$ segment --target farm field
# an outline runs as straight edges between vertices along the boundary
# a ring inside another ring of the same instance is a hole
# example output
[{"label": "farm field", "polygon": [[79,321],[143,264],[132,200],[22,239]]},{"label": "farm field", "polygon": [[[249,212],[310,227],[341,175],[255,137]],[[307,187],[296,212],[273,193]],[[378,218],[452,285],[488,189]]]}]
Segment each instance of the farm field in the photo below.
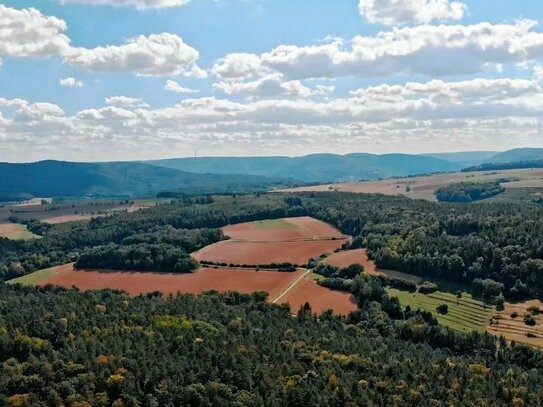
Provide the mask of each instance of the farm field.
[{"label": "farm field", "polygon": [[333,227],[325,223],[309,217],[297,217],[272,220],[268,220],[230,225],[222,229],[225,235],[231,237],[230,240],[219,242],[201,249],[193,254],[195,260],[219,264],[248,265],[262,265],[274,263],[288,263],[300,265],[305,265],[310,258],[316,258],[325,253],[332,252],[340,248],[349,239]]},{"label": "farm field", "polygon": [[9,223],[0,223],[0,238],[3,237],[14,240],[19,240],[17,239],[26,240],[37,238],[40,238],[40,236],[34,234],[27,229],[26,225],[19,224],[13,223]]},{"label": "farm field", "polygon": [[[468,332],[472,330],[480,332],[484,332],[487,328],[489,322],[495,311],[493,306],[487,305],[481,301],[475,299],[469,294],[464,292],[461,298],[457,298],[455,294],[439,291],[429,294],[421,294],[417,292],[413,293],[396,289],[390,288],[386,291],[392,296],[398,297],[403,307],[409,305],[412,309],[420,308],[432,312],[436,317],[441,325],[447,326],[458,331]],[[446,304],[449,306],[447,315],[441,315],[436,312],[436,307],[441,304]]]},{"label": "farm field", "polygon": [[181,274],[103,270],[75,270],[72,263],[33,273],[10,281],[10,284],[36,285],[40,286],[51,284],[67,288],[76,287],[82,290],[116,289],[125,291],[132,296],[157,291],[167,294],[186,293],[199,294],[203,292],[214,290],[222,292],[233,291],[248,293],[264,291],[269,293],[268,301],[283,304],[289,304],[294,313],[307,302],[311,304],[313,312],[321,312],[327,309],[333,309],[335,313],[345,315],[356,309],[356,305],[351,299],[350,294],[332,290],[319,286],[307,277],[307,271],[286,272],[268,271],[257,271],[248,269],[202,268],[193,273]]},{"label": "farm field", "polygon": [[334,253],[324,259],[323,262],[340,268],[347,267],[352,264],[361,264],[364,268],[364,272],[373,275],[383,275],[395,278],[400,278],[418,283],[423,280],[421,277],[397,271],[392,270],[378,269],[373,261],[368,258],[367,249],[355,249],[351,250],[347,250]]},{"label": "farm field", "polygon": [[193,257],[197,260],[220,264],[247,265],[263,265],[275,263],[290,263],[296,265],[302,266],[306,264],[310,258],[318,257],[324,253],[331,252],[340,248],[348,240],[342,239],[340,240],[318,240],[312,241],[304,240],[296,241],[272,242],[233,241],[233,240],[224,241],[213,244],[193,253]]},{"label": "farm field", "polygon": [[538,189],[543,188],[543,169],[519,169],[513,170],[449,173],[403,178],[394,178],[382,180],[347,183],[338,183],[303,187],[280,190],[276,192],[329,191],[333,190],[343,192],[366,193],[379,193],[387,195],[402,195],[414,199],[423,199],[431,201],[437,201],[434,192],[441,187],[458,182],[478,182],[493,181],[503,178],[507,178],[513,181],[501,184],[509,191],[510,199],[518,194],[523,195],[529,194],[533,187],[535,193]]},{"label": "farm field", "polygon": [[119,211],[123,211],[132,212],[150,207],[156,205],[156,200],[137,200],[128,202],[124,201],[116,201],[96,199],[94,200],[85,199],[69,201],[64,201],[55,203],[49,202],[42,205],[41,200],[34,199],[23,203],[0,205],[0,222],[8,222],[10,217],[15,217],[19,221],[28,221],[34,219],[53,224],[63,223],[73,221],[89,220],[94,217],[106,216]]},{"label": "farm field", "polygon": [[287,218],[272,220],[266,220],[237,224],[227,226],[222,229],[225,235],[230,237],[234,240],[243,240],[257,242],[280,241],[317,239],[339,239],[344,237],[338,230],[327,224],[306,216],[304,217]]},{"label": "farm field", "polygon": [[[543,347],[543,315],[530,312],[529,307],[536,307],[543,311],[543,301],[535,300],[513,304],[505,302],[505,309],[502,311],[496,311],[491,323],[487,329],[488,332],[496,335],[503,335],[507,340],[524,343],[532,346]],[[524,315],[531,315],[536,325],[530,326],[524,323]],[[517,317],[511,317],[516,313]]]},{"label": "farm field", "polygon": [[297,312],[306,302],[309,303],[313,312],[320,313],[328,309],[333,309],[336,314],[346,315],[357,309],[357,305],[354,299],[350,293],[333,290],[318,285],[317,282],[308,276],[304,276],[300,282],[291,290],[290,290],[276,302],[289,304],[293,312]]}]

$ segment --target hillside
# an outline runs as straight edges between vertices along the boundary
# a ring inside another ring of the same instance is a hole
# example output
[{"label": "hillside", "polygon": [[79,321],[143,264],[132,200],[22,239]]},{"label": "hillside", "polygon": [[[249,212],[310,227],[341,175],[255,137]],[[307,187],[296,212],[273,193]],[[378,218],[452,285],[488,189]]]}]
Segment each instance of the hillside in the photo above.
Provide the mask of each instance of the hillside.
[{"label": "hillside", "polygon": [[543,160],[543,148],[518,148],[499,153],[494,156],[483,161],[486,163],[505,163],[526,161]]},{"label": "hillside", "polygon": [[308,182],[349,181],[384,178],[394,176],[404,176],[435,172],[454,171],[463,168],[460,164],[433,157],[404,154],[391,154],[379,155],[364,153],[356,153],[347,155],[325,154],[315,154],[298,157],[286,157],[282,156],[268,157],[215,157],[185,158],[151,161],[147,163],[162,167],[203,174],[207,173],[230,174],[238,173],[274,177],[293,177]]},{"label": "hillside", "polygon": [[515,162],[497,163],[487,163],[479,165],[466,168],[461,171],[465,172],[486,171],[494,171],[509,170],[518,169],[543,168],[543,158],[538,160],[522,161]]},{"label": "hillside", "polygon": [[35,163],[21,164],[0,163],[0,197],[8,197],[20,195],[49,196],[140,196],[165,191],[176,191],[190,193],[224,192],[243,191],[268,188],[272,186],[284,184],[284,180],[246,175],[230,176],[210,174],[195,174],[183,171],[134,162],[90,163],[79,163],[55,161],[43,161]]},{"label": "hillside", "polygon": [[500,153],[496,151],[468,151],[466,152],[436,153],[432,153],[422,154],[424,156],[436,158],[456,163],[466,167],[476,165],[485,162]]}]

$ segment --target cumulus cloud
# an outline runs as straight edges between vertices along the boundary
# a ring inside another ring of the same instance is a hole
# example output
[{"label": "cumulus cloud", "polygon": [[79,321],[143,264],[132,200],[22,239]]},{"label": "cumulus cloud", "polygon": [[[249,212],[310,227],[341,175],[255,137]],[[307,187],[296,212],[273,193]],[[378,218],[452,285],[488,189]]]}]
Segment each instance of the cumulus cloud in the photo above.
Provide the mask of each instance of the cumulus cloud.
[{"label": "cumulus cloud", "polygon": [[199,55],[198,51],[184,43],[181,37],[168,33],[145,36],[141,35],[120,46],[108,46],[91,49],[81,48],[74,48],[65,59],[72,65],[84,69],[92,71],[119,72],[130,71],[142,75],[166,75],[191,74]]},{"label": "cumulus cloud", "polygon": [[467,6],[460,2],[445,0],[359,0],[359,9],[361,14],[371,23],[378,23],[392,26],[397,25],[420,24],[427,24],[435,20],[457,20],[462,19],[467,10]]},{"label": "cumulus cloud", "polygon": [[284,81],[281,74],[271,74],[254,81],[245,82],[233,81],[226,81],[217,83],[213,85],[214,89],[220,90],[230,95],[235,94],[242,94],[250,98],[273,98],[282,97],[305,98],[316,96],[320,96],[328,94],[334,91],[334,86],[317,85],[314,90],[304,85],[299,80]]},{"label": "cumulus cloud", "polygon": [[109,105],[120,107],[134,108],[135,107],[148,107],[148,104],[144,103],[142,99],[124,96],[112,96],[105,99],[106,104]]},{"label": "cumulus cloud", "polygon": [[170,155],[172,150],[181,155],[197,150],[212,154],[234,154],[305,153],[316,148],[337,152],[404,150],[414,142],[420,150],[467,149],[475,143],[481,148],[507,148],[516,145],[533,145],[542,138],[543,93],[541,85],[534,80],[504,78],[500,79],[476,78],[457,82],[434,80],[427,82],[411,82],[400,85],[381,85],[358,89],[347,97],[321,101],[306,99],[262,99],[240,102],[211,97],[187,99],[172,106],[155,109],[144,107],[133,108],[143,103],[136,98],[114,97],[108,100],[109,106],[81,111],[73,115],[66,115],[57,105],[32,103],[17,99],[0,99],[1,120],[0,125],[0,153],[12,159],[29,159],[27,152],[32,150],[37,156],[46,153],[51,140],[63,140],[55,145],[55,152],[65,158],[86,160],[100,154],[102,159],[140,159],[144,157]]},{"label": "cumulus cloud", "polygon": [[190,2],[190,0],[60,0],[60,4],[83,4],[103,6],[123,7],[127,6],[134,7],[138,9],[158,9],[176,7],[183,6]]},{"label": "cumulus cloud", "polygon": [[66,23],[62,20],[55,17],[43,15],[40,11],[34,8],[20,9],[10,8],[0,4],[0,55],[19,57],[42,57],[62,55],[70,48],[70,41],[68,37],[63,34],[67,28]]},{"label": "cumulus cloud", "polygon": [[178,93],[196,93],[199,91],[192,89],[188,88],[181,85],[177,82],[172,80],[167,80],[164,89],[171,92]]},{"label": "cumulus cloud", "polygon": [[270,73],[281,73],[286,80],[298,80],[310,78],[333,78],[350,76],[367,77],[379,77],[402,74],[407,75],[425,75],[433,77],[441,77],[453,75],[472,74],[490,69],[496,70],[505,65],[537,60],[543,57],[543,33],[535,31],[536,22],[529,20],[523,20],[513,24],[497,24],[483,23],[471,25],[449,25],[408,27],[381,32],[375,36],[357,36],[347,43],[337,39],[325,44],[309,46],[282,45],[261,55],[247,54],[231,54],[220,60],[213,68],[213,72],[221,79],[242,79]]},{"label": "cumulus cloud", "polygon": [[196,63],[199,57],[199,52],[185,43],[181,37],[171,33],[153,34],[146,36],[142,35],[128,40],[124,45],[107,45],[94,48],[74,47],[70,44],[70,39],[62,33],[67,29],[66,22],[55,17],[46,16],[34,8],[23,9],[19,10],[0,5],[0,56],[4,55],[16,57],[58,57],[73,66],[86,70],[97,72],[133,72],[140,75],[182,75],[205,78],[206,74]]},{"label": "cumulus cloud", "polygon": [[64,87],[81,87],[83,86],[83,82],[72,77],[67,77],[65,78],[60,78],[59,80],[59,84]]},{"label": "cumulus cloud", "polygon": [[217,62],[212,69],[212,72],[218,77],[225,79],[232,79],[249,78],[259,76],[265,72],[262,66],[261,58],[255,54],[241,53],[234,53],[228,55]]}]

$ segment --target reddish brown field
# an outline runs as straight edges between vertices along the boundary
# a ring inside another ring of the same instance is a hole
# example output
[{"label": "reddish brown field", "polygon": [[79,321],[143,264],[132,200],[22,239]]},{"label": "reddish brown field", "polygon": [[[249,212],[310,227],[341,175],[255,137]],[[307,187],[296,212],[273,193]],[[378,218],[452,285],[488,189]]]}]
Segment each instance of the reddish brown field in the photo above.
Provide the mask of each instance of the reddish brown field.
[{"label": "reddish brown field", "polygon": [[307,237],[315,239],[322,238],[341,238],[345,236],[338,230],[329,224],[315,219],[307,216],[302,217],[286,218],[287,221],[297,226],[301,229],[305,231]]},{"label": "reddish brown field", "polygon": [[344,237],[339,231],[328,224],[310,217],[300,217],[286,218],[261,222],[252,222],[230,225],[222,228],[224,234],[235,240],[259,242],[288,241],[297,240],[323,239],[340,238]]},{"label": "reddish brown field", "polygon": [[203,268],[194,273],[184,274],[178,274],[143,272],[133,272],[102,270],[74,270],[72,263],[54,268],[54,274],[45,281],[40,282],[40,285],[51,284],[69,288],[75,286],[82,290],[104,289],[108,288],[123,290],[132,295],[137,295],[157,291],[167,294],[184,293],[198,294],[206,291],[215,290],[223,292],[232,291],[247,293],[258,291],[265,291],[270,293],[270,299],[276,298],[298,278],[303,272],[286,273],[270,271],[260,271],[237,269],[225,269]]},{"label": "reddish brown field", "polygon": [[421,277],[397,271],[378,269],[373,261],[369,259],[366,249],[357,249],[353,250],[348,250],[335,253],[323,260],[323,262],[337,267],[347,267],[352,264],[362,264],[365,272],[371,275],[385,275],[389,277],[406,279],[418,283],[423,280]]},{"label": "reddish brown field", "polygon": [[229,236],[233,240],[270,242],[274,241],[299,240],[307,239],[306,232],[302,229],[297,228],[287,229],[275,229],[271,228],[267,229],[255,227],[252,223],[240,223],[242,224],[229,225],[223,228],[222,229],[225,236]]},{"label": "reddish brown field", "polygon": [[322,261],[326,263],[332,265],[336,267],[347,267],[353,264],[359,264],[363,265],[366,272],[370,273],[375,273],[376,267],[373,261],[368,258],[366,249],[356,249],[354,250],[348,250],[335,253],[328,257]]},{"label": "reddish brown field", "polygon": [[311,308],[314,313],[320,313],[331,308],[335,314],[346,315],[350,312],[356,310],[357,306],[351,294],[344,292],[333,290],[320,286],[316,282],[309,278],[305,277],[293,288],[284,295],[278,302],[282,303],[289,304],[293,313],[297,312],[306,302],[310,304]]},{"label": "reddish brown field", "polygon": [[250,293],[258,291],[264,291],[269,293],[269,302],[289,303],[294,313],[307,302],[311,304],[313,312],[319,313],[330,308],[337,314],[344,315],[356,309],[356,304],[352,300],[350,294],[332,290],[319,286],[311,280],[305,277],[306,272],[302,271],[287,273],[272,271],[259,271],[243,269],[225,269],[203,268],[194,273],[188,274],[174,274],[143,272],[131,272],[107,270],[75,270],[72,263],[52,268],[42,277],[31,284],[43,285],[51,284],[67,288],[77,287],[82,290],[117,289],[122,290],[133,296],[156,291],[166,294],[186,293],[199,294],[206,291],[215,290],[220,292],[235,291],[243,293]]},{"label": "reddish brown field", "polygon": [[234,241],[224,241],[206,247],[194,253],[193,257],[199,261],[206,261],[214,263],[221,263],[241,265],[252,265],[278,263],[288,262],[293,264],[304,265],[311,258],[319,257],[321,254],[334,251],[342,246],[346,239],[339,239],[337,240],[314,240],[282,242],[256,242]]}]

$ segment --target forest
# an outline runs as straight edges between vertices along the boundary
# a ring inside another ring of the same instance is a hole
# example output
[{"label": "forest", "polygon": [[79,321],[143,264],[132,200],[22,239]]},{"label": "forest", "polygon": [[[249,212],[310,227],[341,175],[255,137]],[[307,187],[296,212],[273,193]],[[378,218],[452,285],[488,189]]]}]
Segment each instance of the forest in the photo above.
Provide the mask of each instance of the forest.
[{"label": "forest", "polygon": [[336,317],[330,313],[314,316],[307,305],[298,310],[295,319],[287,307],[267,303],[265,293],[249,295],[208,293],[198,297],[190,295],[164,296],[158,293],[132,298],[119,291],[81,292],[50,287],[39,288],[0,286],[0,405],[17,406],[226,406],[435,406],[456,405],[460,399],[463,406],[539,406],[543,397],[543,354],[524,346],[498,343],[488,334],[458,334],[436,324],[430,313],[401,309],[384,294],[378,280],[357,280],[353,283],[363,308],[347,317]]},{"label": "forest", "polygon": [[494,182],[463,182],[455,183],[439,188],[436,192],[436,198],[441,202],[471,202],[485,199],[500,194],[506,190],[500,185],[500,181]]}]

